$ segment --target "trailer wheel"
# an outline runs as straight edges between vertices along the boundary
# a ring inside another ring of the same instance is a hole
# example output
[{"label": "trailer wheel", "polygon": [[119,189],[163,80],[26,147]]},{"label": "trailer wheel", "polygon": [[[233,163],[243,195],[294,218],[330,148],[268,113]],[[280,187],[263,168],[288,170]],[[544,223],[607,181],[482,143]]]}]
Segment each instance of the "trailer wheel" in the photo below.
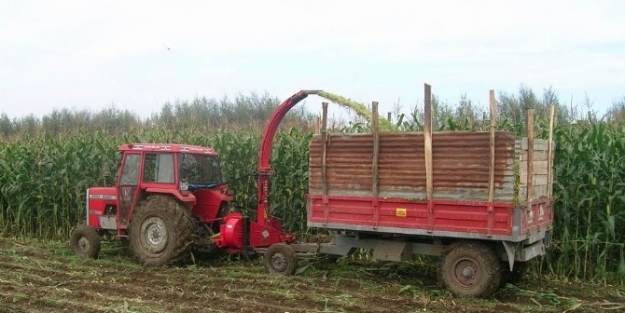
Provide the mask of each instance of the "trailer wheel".
[{"label": "trailer wheel", "polygon": [[263,258],[264,265],[268,272],[284,276],[288,276],[294,274],[297,268],[298,260],[295,250],[289,245],[282,243],[271,245],[265,252]]},{"label": "trailer wheel", "polygon": [[485,298],[490,296],[499,288],[501,281],[501,263],[494,251],[483,243],[475,242],[457,242],[448,246],[443,253],[438,275],[442,285],[454,295],[481,298]]},{"label": "trailer wheel", "polygon": [[73,253],[80,256],[92,258],[97,258],[101,248],[100,241],[100,237],[95,229],[85,224],[79,224],[72,232],[70,238],[70,247]]},{"label": "trailer wheel", "polygon": [[184,206],[171,197],[163,195],[152,195],[140,203],[136,208],[131,220],[129,231],[129,239],[131,251],[142,265],[158,267],[175,263],[187,257],[194,243],[196,231],[195,224],[192,217]]}]

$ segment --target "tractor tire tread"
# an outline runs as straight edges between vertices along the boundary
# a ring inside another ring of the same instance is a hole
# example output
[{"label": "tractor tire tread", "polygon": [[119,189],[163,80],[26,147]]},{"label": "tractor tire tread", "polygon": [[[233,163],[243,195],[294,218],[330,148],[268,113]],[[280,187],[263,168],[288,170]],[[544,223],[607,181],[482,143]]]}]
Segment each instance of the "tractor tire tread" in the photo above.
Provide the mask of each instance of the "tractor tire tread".
[{"label": "tractor tire tread", "polygon": [[[151,195],[141,202],[136,208],[131,220],[129,230],[129,237],[130,249],[135,257],[141,265],[156,267],[172,265],[181,261],[190,256],[190,252],[197,237],[196,226],[195,220],[187,209],[172,197],[165,195]],[[167,249],[157,256],[150,255],[142,246],[141,239],[141,225],[143,221],[152,216],[158,216],[165,222],[168,235]]]},{"label": "tractor tire tread", "polygon": [[[70,236],[70,248],[74,254],[91,258],[97,258],[99,254],[101,247],[101,239],[99,235],[95,229],[86,224],[79,224],[72,232]],[[85,237],[89,243],[89,249],[86,251],[82,251],[79,247],[79,241],[81,237]]]}]

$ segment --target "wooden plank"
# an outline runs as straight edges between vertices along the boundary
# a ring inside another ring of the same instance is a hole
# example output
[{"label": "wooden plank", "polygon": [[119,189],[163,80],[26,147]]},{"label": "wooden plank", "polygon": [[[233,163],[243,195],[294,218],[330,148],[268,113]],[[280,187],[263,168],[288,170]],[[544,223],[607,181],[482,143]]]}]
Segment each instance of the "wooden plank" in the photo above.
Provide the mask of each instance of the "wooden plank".
[{"label": "wooden plank", "polygon": [[488,215],[487,228],[487,232],[490,237],[494,226],[494,209],[492,203],[494,199],[495,160],[496,154],[495,145],[496,119],[496,103],[495,94],[494,90],[490,90],[489,94],[490,110],[490,134],[489,138],[490,150],[489,181],[488,186],[489,186],[488,199],[489,204],[487,209]]},{"label": "wooden plank", "polygon": [[[535,151],[548,151],[548,140],[540,139],[534,139],[534,141],[533,146]],[[521,142],[521,149],[525,151],[527,151],[529,146],[528,142],[528,138],[523,138]],[[535,110],[531,109],[529,109],[533,111]]]},{"label": "wooden plank", "polygon": [[327,130],[327,122],[328,102],[322,102],[322,124],[321,128],[322,142],[322,185],[323,195],[328,195],[327,172],[327,137],[328,139]]},{"label": "wooden plank", "polygon": [[[534,117],[535,111],[532,109],[528,109],[526,112],[526,124],[528,156],[528,160],[533,160],[534,144]],[[526,180],[528,188],[528,191],[526,199],[529,201],[533,200],[533,162],[529,161],[527,163],[527,173]]]},{"label": "wooden plank", "polygon": [[[548,152],[538,151],[535,150],[533,156],[533,160],[536,161],[548,161],[549,159],[549,154]],[[519,160],[522,161],[527,161],[528,159],[528,157],[527,152],[524,152],[520,154]]]},{"label": "wooden plank", "polygon": [[372,205],[374,212],[374,229],[376,229],[379,222],[380,217],[379,210],[379,203],[378,199],[379,193],[378,165],[379,159],[379,123],[378,104],[377,100],[372,103],[372,125],[373,149],[372,172],[372,199],[373,197]]},{"label": "wooden plank", "polygon": [[431,112],[432,108],[431,97],[431,86],[427,84],[424,84],[424,119],[425,117],[424,126],[424,146],[426,178],[426,192],[427,200],[432,200],[433,190],[433,177],[432,172],[433,172],[432,149],[432,116]]},{"label": "wooden plank", "polygon": [[496,118],[495,116],[496,104],[495,94],[494,90],[490,90],[490,155],[489,178],[489,194],[488,201],[492,203],[494,196],[494,189],[495,167],[495,158],[496,154],[495,149],[495,144]]},{"label": "wooden plank", "polygon": [[[549,165],[549,161],[545,160],[546,161],[539,161],[534,159],[533,164],[535,169],[548,169]],[[536,171],[533,172],[536,173]]]},{"label": "wooden plank", "polygon": [[[532,161],[533,167],[533,174],[536,175],[547,175],[549,171],[549,165],[548,161],[534,161],[533,163]],[[527,175],[527,168],[520,168],[519,170],[519,174],[522,175]]]},{"label": "wooden plank", "polygon": [[[538,169],[534,168],[533,175],[548,175],[548,170],[546,167]],[[519,172],[519,176],[527,176],[527,169],[525,168],[520,168]],[[544,162],[546,162],[545,160]]]},{"label": "wooden plank", "polygon": [[[535,198],[539,198],[543,196],[547,197],[548,188],[547,190],[547,185],[535,185],[533,189],[533,193]],[[527,190],[528,190],[526,186],[521,186],[519,191],[520,195],[520,196],[524,196],[527,194]]]},{"label": "wooden plank", "polygon": [[315,128],[315,134],[319,134],[320,132],[321,124],[321,120],[319,116],[316,117]]},{"label": "wooden plank", "polygon": [[548,174],[547,185],[548,183],[547,190],[547,197],[551,197],[553,190],[553,135],[554,127],[555,109],[555,105],[551,103],[550,108],[549,126],[548,145]]},{"label": "wooden plank", "polygon": [[378,179],[379,145],[379,125],[378,106],[378,102],[374,101],[372,104],[372,118],[373,146],[373,150],[372,173],[372,187],[373,197],[377,197],[379,192]]},{"label": "wooden plank", "polygon": [[[535,186],[538,185],[547,185],[547,176],[546,174],[542,174],[540,175],[533,175],[533,184],[531,184]],[[524,175],[526,176],[520,176],[520,186],[528,186],[527,181],[528,183],[528,176]]]},{"label": "wooden plank", "polygon": [[327,150],[328,142],[327,125],[328,119],[327,121],[328,102],[322,102],[322,123],[321,127],[322,147],[322,159],[321,180],[322,194],[324,197],[323,201],[324,209],[324,219],[327,223],[329,216],[329,207],[328,203],[327,198],[329,192],[327,172]]},{"label": "wooden plank", "polygon": [[428,212],[428,231],[432,232],[434,227],[435,219],[433,209],[434,211],[433,202],[433,172],[432,149],[432,119],[431,86],[424,83],[424,153],[426,176],[426,196]]}]

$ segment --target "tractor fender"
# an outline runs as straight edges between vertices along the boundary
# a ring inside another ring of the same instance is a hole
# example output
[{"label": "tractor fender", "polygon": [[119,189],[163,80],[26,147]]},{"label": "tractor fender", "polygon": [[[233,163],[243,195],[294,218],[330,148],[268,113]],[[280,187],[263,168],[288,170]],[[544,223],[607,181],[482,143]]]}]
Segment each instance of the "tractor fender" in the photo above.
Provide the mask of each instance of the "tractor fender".
[{"label": "tractor fender", "polygon": [[169,194],[173,196],[179,201],[183,203],[188,209],[192,209],[193,207],[196,203],[196,198],[191,192],[187,195],[183,195],[179,190],[175,190],[162,188],[148,188],[145,190],[147,193],[156,194]]}]

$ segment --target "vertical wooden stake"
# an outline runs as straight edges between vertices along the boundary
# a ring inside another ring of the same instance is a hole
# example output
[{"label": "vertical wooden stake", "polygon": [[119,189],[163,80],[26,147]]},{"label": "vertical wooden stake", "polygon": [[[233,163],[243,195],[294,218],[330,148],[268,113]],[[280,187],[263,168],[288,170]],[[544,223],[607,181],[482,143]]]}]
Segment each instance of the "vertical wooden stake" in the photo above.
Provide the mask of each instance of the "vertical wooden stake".
[{"label": "vertical wooden stake", "polygon": [[494,187],[495,165],[495,137],[497,124],[496,123],[496,103],[495,94],[494,90],[490,90],[490,155],[489,178],[489,186],[488,201],[491,202],[494,200]]},{"label": "vertical wooden stake", "polygon": [[372,104],[372,116],[373,148],[373,152],[372,175],[372,186],[373,198],[377,197],[379,192],[378,179],[378,174],[379,152],[379,127],[378,106],[378,102],[374,101]]},{"label": "vertical wooden stake", "polygon": [[379,125],[378,102],[373,100],[372,105],[372,116],[373,148],[372,175],[372,192],[373,198],[374,220],[374,228],[376,228],[379,220],[379,203],[378,199],[379,191],[378,170],[379,156]]},{"label": "vertical wooden stake", "polygon": [[551,198],[552,194],[553,180],[553,137],[555,113],[555,105],[551,103],[550,108],[549,126],[548,147],[548,166],[547,189],[547,198]]},{"label": "vertical wooden stake", "polygon": [[392,122],[392,112],[388,112],[387,115],[387,120],[390,122]]},{"label": "vertical wooden stake", "polygon": [[527,109],[526,114],[526,127],[528,147],[527,181],[527,193],[526,198],[528,202],[534,200],[534,193],[533,171],[533,167],[534,158],[533,160],[534,144],[534,123],[535,109]]},{"label": "vertical wooden stake", "polygon": [[428,208],[428,216],[429,232],[433,231],[434,222],[433,203],[433,171],[432,148],[432,119],[431,86],[424,83],[424,115],[425,119],[424,124],[424,151],[425,159],[426,181],[426,197]]},{"label": "vertical wooden stake", "polygon": [[328,102],[322,102],[322,125],[321,129],[322,145],[322,171],[321,175],[322,181],[322,192],[324,208],[324,216],[325,220],[324,225],[327,220],[329,216],[328,197],[327,167],[326,163],[327,153],[327,121]]},{"label": "vertical wooden stake", "polygon": [[320,132],[321,125],[321,121],[319,116],[316,117],[315,130],[315,134],[319,134]]},{"label": "vertical wooden stake", "polygon": [[490,154],[489,177],[488,208],[487,207],[488,217],[488,221],[487,225],[488,235],[492,235],[492,231],[494,227],[494,209],[493,205],[495,184],[494,182],[495,174],[495,170],[496,162],[495,164],[496,152],[496,130],[497,126],[496,121],[496,106],[495,91],[491,89],[489,93],[490,111]]},{"label": "vertical wooden stake", "polygon": [[425,83],[424,94],[425,92],[424,103],[424,113],[425,117],[424,134],[424,148],[425,156],[426,178],[426,192],[427,200],[432,200],[433,194],[433,171],[432,148],[432,116],[431,112],[432,108],[431,99],[431,86]]}]

